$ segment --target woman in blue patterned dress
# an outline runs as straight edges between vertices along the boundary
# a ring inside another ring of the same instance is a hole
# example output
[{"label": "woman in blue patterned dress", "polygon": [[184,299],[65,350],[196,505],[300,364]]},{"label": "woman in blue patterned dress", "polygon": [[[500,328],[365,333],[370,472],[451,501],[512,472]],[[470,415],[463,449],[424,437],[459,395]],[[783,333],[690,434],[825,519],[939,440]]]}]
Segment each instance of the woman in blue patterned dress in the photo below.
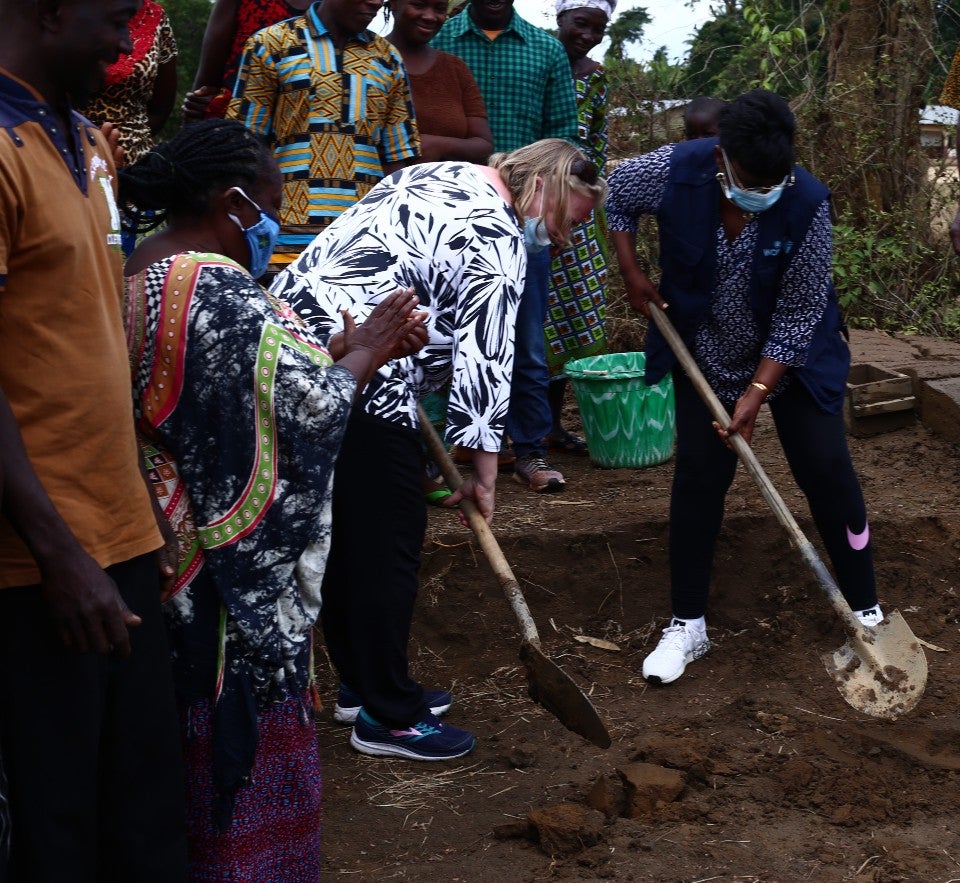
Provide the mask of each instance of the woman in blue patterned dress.
[{"label": "woman in blue patterned dress", "polygon": [[337,364],[293,311],[254,282],[274,248],[282,181],[271,151],[236,121],[212,120],[194,124],[120,173],[120,193],[126,201],[169,225],[140,243],[127,263],[127,329],[134,385],[134,404],[148,472],[179,542],[178,578],[166,606],[177,691],[182,711],[188,802],[190,880],[316,881],[320,866],[320,769],[313,718],[312,629],[320,609],[320,588],[330,540],[330,505],[333,468],[354,396],[392,353],[407,352],[426,336],[411,292],[395,292],[358,329],[347,315]]},{"label": "woman in blue patterned dress", "polygon": [[[866,509],[847,446],[842,408],[850,356],[831,278],[832,248],[829,192],[823,184],[793,162],[795,119],[786,102],[774,93],[757,90],[742,95],[719,113],[719,136],[671,144],[620,165],[612,175],[607,210],[614,245],[631,306],[649,316],[649,300],[664,308],[718,397],[733,414],[730,426],[718,427],[653,323],[647,330],[646,380],[654,384],[672,369],[676,395],[677,452],[671,499],[669,549],[673,616],[658,645],[642,664],[645,679],[666,684],[682,676],[687,664],[705,654],[710,647],[705,622],[714,549],[737,460],[725,439],[737,432],[749,443],[761,403],[768,401],[788,463],[807,500],[845,598],[865,626],[880,622]],[[644,213],[658,216],[661,276],[659,290],[640,269],[635,251],[637,219]]]},{"label": "woman in blue patterned dress", "polygon": [[[598,209],[589,219],[572,229],[569,244],[552,258],[547,313],[544,324],[547,364],[551,377],[548,395],[554,425],[546,441],[551,449],[577,454],[586,454],[586,443],[563,428],[561,416],[567,382],[563,372],[566,362],[604,352],[606,348],[605,332],[607,264],[603,234],[604,219],[602,209]],[[607,150],[607,80],[603,67],[586,55],[600,43],[616,5],[616,0],[556,0],[558,36],[569,57],[578,102],[579,136],[586,153],[603,175]]]}]

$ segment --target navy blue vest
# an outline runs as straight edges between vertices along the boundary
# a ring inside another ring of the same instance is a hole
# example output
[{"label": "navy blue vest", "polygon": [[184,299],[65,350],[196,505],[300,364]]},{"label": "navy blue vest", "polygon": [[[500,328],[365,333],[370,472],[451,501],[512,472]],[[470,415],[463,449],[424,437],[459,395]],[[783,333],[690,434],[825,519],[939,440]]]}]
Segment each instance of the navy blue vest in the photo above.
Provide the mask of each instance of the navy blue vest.
[{"label": "navy blue vest", "polygon": [[[720,210],[721,189],[716,181],[715,138],[677,143],[671,156],[669,179],[658,216],[660,236],[661,294],[670,307],[668,315],[688,348],[692,348],[697,330],[707,317],[712,299],[716,262],[716,232],[721,223]],[[795,184],[787,188],[774,206],[756,217],[759,228],[751,275],[749,301],[762,338],[766,338],[779,294],[782,276],[807,232],[818,206],[830,195],[828,189],[805,170],[795,166]],[[842,333],[844,329],[834,289],[831,282],[825,311],[816,328],[804,367],[790,369],[824,410],[838,414],[842,409],[850,358]],[[674,366],[675,358],[654,324],[649,325],[646,348],[646,382],[653,384]]]}]

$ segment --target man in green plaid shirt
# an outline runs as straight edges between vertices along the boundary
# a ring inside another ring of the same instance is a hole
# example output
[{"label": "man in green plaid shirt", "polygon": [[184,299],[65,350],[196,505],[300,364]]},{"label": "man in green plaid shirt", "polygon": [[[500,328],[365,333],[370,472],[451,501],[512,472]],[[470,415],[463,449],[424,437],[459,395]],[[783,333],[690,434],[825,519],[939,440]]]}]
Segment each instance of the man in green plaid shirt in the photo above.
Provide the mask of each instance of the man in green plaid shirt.
[{"label": "man in green plaid shirt", "polygon": [[468,65],[483,95],[497,152],[508,152],[544,138],[559,137],[577,143],[577,106],[568,57],[560,41],[520,17],[513,8],[513,0],[474,0],[465,11],[448,19],[430,45],[458,56]]},{"label": "man in green plaid shirt", "polygon": [[[463,12],[448,19],[432,42],[434,47],[460,57],[470,69],[483,95],[497,152],[508,152],[545,138],[562,138],[578,145],[578,119],[575,91],[567,53],[558,40],[521,18],[513,8],[513,0],[472,0]],[[517,319],[514,370],[506,427],[516,453],[515,477],[536,492],[557,492],[566,485],[561,473],[547,465],[545,442],[553,423],[548,397],[549,382],[543,326],[547,310],[550,249],[527,254],[527,275]]]}]

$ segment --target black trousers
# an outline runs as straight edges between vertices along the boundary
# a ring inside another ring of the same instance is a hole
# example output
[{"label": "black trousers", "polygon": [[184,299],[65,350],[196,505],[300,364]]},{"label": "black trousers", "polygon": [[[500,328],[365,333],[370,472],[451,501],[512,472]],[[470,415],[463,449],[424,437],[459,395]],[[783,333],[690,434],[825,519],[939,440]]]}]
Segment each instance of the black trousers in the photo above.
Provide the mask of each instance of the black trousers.
[{"label": "black trousers", "polygon": [[427,711],[421,686],[409,677],[407,648],[417,592],[421,550],[426,528],[426,509],[422,488],[422,454],[418,433],[370,416],[356,407],[351,415],[335,470],[331,548],[323,583],[322,627],[331,659],[343,682],[362,696],[365,709],[381,723],[401,728],[417,722]]},{"label": "black trousers", "polygon": [[141,625],[131,630],[132,654],[127,660],[65,649],[46,611],[38,586],[0,589],[0,745],[9,781],[13,836],[9,878],[16,883],[116,883],[134,881],[186,881],[185,803],[179,732],[165,629],[160,608],[158,572],[153,554],[107,568],[129,608],[143,619]]},{"label": "black trousers", "polygon": [[[842,415],[823,412],[800,381],[793,380],[784,392],[769,403],[780,441],[796,482],[806,497],[815,523],[831,561],[841,591],[853,610],[863,610],[877,603],[871,543],[863,545],[855,539],[867,529],[867,516],[860,485],[850,458]],[[722,524],[725,496],[734,476],[738,457],[722,443],[712,425],[712,417],[687,376],[677,368],[673,373],[676,397],[677,451],[671,497],[669,550],[673,615],[683,619],[705,616],[715,545]]]}]

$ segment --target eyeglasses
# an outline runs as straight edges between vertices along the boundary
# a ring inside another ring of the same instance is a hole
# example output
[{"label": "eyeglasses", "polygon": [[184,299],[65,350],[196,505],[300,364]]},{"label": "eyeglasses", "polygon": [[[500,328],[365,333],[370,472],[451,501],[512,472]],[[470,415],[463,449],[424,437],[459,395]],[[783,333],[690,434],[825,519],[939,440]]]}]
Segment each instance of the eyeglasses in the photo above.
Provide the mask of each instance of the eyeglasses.
[{"label": "eyeglasses", "polygon": [[594,163],[584,158],[576,158],[570,166],[570,174],[576,177],[582,182],[589,186],[597,185],[599,174],[598,169]]},{"label": "eyeglasses", "polygon": [[731,183],[740,190],[758,196],[765,196],[776,190],[795,185],[795,176],[792,170],[778,183],[770,186],[752,187],[745,187],[737,180],[725,150],[721,147],[721,152],[726,170],[726,175],[730,183]]}]

